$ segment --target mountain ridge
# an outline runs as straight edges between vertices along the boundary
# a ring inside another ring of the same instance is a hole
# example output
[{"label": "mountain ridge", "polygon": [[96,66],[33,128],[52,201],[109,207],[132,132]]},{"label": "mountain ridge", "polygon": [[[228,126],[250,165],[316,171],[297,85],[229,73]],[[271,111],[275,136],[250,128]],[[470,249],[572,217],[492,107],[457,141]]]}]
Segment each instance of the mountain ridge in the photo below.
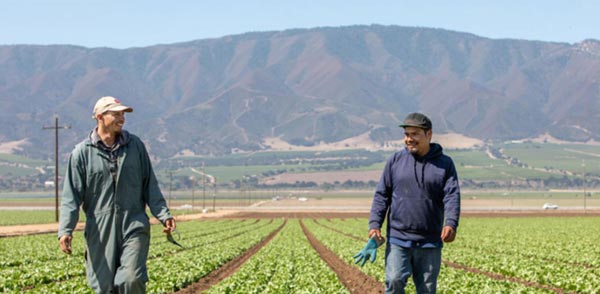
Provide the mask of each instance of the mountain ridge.
[{"label": "mountain ridge", "polygon": [[35,157],[46,156],[48,135],[39,129],[49,123],[54,114],[60,115],[61,122],[74,125],[71,130],[61,131],[61,152],[68,152],[74,144],[83,139],[94,125],[90,111],[96,99],[105,95],[115,96],[136,110],[127,117],[126,128],[142,137],[151,151],[161,158],[173,156],[184,150],[203,155],[265,150],[264,138],[276,137],[294,146],[313,146],[317,144],[338,142],[366,133],[378,144],[396,140],[402,135],[393,129],[408,112],[423,111],[432,118],[436,133],[456,133],[480,140],[505,140],[531,138],[547,134],[561,140],[580,141],[600,141],[600,132],[596,126],[600,123],[600,85],[596,77],[600,74],[600,41],[586,40],[574,44],[506,39],[489,39],[466,33],[437,29],[373,25],[367,26],[332,27],[249,33],[202,40],[124,49],[23,45],[0,46],[0,104],[3,108],[0,121],[15,128],[0,131],[0,143],[28,140],[30,144],[15,152]]}]

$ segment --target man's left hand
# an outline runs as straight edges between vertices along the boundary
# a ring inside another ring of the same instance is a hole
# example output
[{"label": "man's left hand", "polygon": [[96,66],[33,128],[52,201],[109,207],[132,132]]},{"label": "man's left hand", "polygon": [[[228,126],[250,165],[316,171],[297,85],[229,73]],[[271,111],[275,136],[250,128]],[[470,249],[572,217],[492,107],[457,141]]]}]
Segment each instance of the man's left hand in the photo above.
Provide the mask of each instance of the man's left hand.
[{"label": "man's left hand", "polygon": [[443,241],[444,242],[449,243],[454,241],[456,236],[456,231],[450,226],[444,226],[441,234],[441,238]]}]

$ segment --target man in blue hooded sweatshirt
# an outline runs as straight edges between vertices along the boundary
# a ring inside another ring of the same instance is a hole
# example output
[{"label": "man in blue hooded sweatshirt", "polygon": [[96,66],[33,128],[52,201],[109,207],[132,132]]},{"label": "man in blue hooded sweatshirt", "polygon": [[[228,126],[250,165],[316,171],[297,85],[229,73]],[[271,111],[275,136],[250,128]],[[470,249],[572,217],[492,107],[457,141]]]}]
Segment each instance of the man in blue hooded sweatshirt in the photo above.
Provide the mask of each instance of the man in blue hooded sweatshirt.
[{"label": "man in blue hooded sweatshirt", "polygon": [[420,113],[410,113],[399,127],[404,128],[406,148],[396,153],[388,159],[381,178],[374,195],[369,222],[369,237],[381,239],[381,228],[387,213],[387,240],[385,256],[386,276],[385,285],[387,293],[403,293],[408,279],[412,275],[418,293],[435,293],[441,264],[441,252],[444,242],[451,242],[455,239],[460,215],[460,193],[456,169],[451,158],[443,154],[441,145],[432,142],[432,124],[428,117]]}]

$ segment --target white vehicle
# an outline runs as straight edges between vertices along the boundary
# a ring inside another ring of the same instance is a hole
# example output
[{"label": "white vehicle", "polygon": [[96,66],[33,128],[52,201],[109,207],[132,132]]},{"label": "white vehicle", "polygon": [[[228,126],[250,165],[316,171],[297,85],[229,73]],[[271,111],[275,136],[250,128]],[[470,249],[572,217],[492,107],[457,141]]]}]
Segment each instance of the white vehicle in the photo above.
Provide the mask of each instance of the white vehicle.
[{"label": "white vehicle", "polygon": [[299,198],[298,199],[298,200],[304,202],[309,200],[305,197],[301,197]]},{"label": "white vehicle", "polygon": [[543,205],[543,209],[547,210],[552,209],[550,210],[555,210],[559,208],[559,206],[555,204],[550,203],[546,203]]}]

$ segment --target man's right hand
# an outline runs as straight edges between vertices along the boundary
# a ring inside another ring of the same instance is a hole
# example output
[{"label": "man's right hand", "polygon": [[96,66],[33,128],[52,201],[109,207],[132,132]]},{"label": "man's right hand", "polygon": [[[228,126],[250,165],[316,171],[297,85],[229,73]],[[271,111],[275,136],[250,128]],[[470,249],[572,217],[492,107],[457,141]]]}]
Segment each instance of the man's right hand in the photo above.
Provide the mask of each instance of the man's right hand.
[{"label": "man's right hand", "polygon": [[377,242],[374,238],[370,238],[364,248],[360,250],[357,254],[353,256],[355,259],[355,264],[361,263],[360,264],[361,268],[365,263],[368,259],[372,264],[375,261],[377,254],[378,243]]},{"label": "man's right hand", "polygon": [[174,218],[170,218],[165,221],[164,224],[163,232],[167,234],[170,234],[176,230],[176,222]]},{"label": "man's right hand", "polygon": [[59,241],[60,245],[60,248],[63,252],[67,254],[71,254],[72,253],[72,249],[71,245],[72,237],[71,235],[64,235],[60,237]]}]

